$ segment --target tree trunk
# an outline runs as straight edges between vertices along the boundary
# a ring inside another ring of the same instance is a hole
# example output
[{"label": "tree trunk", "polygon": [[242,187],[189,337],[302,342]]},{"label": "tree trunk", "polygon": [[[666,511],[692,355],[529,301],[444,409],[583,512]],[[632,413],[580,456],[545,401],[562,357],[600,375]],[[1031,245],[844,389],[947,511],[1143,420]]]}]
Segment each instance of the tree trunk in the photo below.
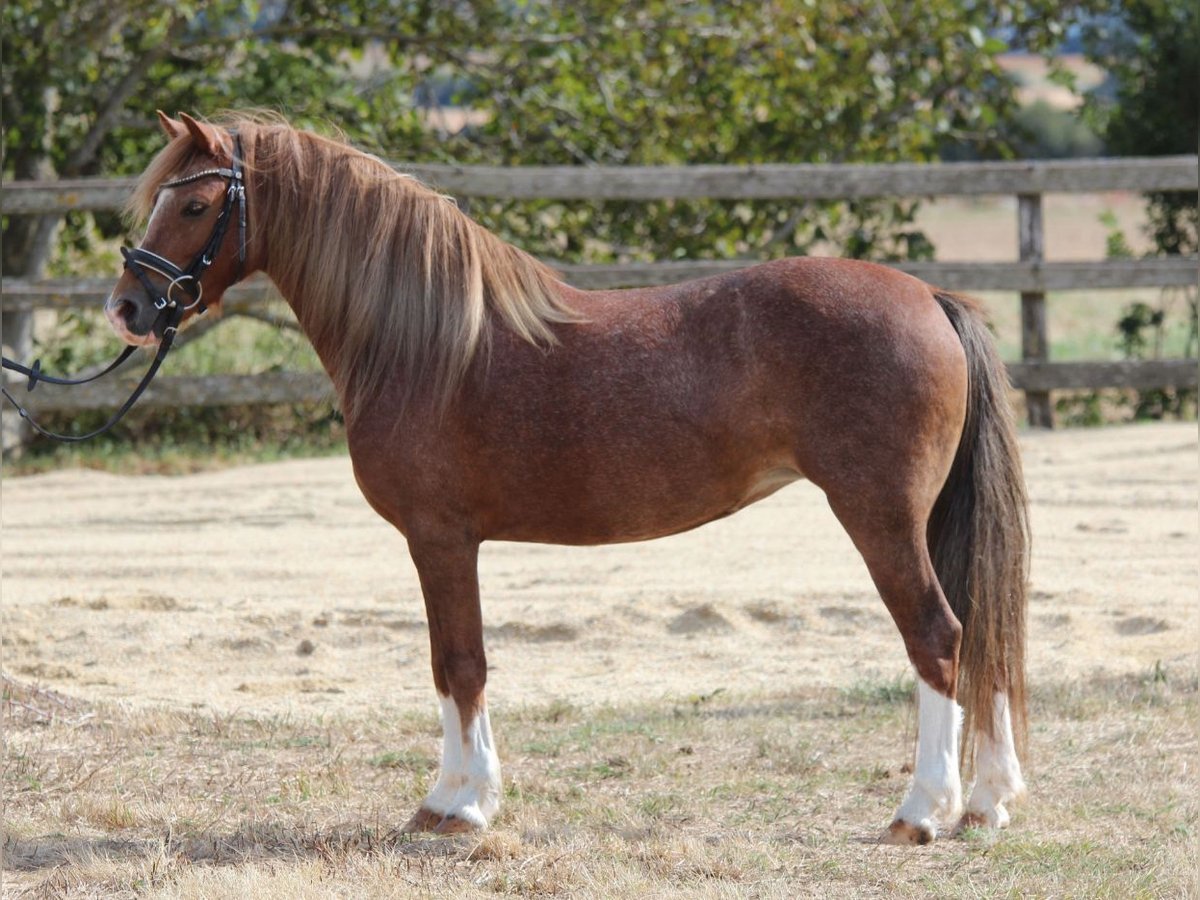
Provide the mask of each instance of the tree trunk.
[{"label": "tree trunk", "polygon": [[[34,217],[12,217],[4,236],[2,259],[3,277],[16,277],[34,280],[44,277],[57,237],[63,216],[54,214]],[[0,329],[4,355],[24,364],[28,363],[33,352],[34,312],[4,309],[0,318]],[[32,429],[6,401],[0,416],[0,444],[5,459],[13,459],[19,456],[32,437]],[[54,178],[55,174],[49,160],[44,157],[31,157],[17,162],[15,175],[21,180]],[[20,388],[22,379],[5,379]]]}]

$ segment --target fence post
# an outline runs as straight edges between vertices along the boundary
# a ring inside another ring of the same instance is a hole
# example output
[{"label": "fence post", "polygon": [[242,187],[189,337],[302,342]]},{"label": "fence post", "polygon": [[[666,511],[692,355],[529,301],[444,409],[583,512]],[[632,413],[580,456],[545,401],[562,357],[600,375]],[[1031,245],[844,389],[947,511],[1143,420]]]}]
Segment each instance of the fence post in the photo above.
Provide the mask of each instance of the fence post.
[{"label": "fence post", "polygon": [[[0,331],[5,355],[10,355],[21,364],[27,364],[32,352],[33,310],[5,311],[0,316]],[[28,423],[4,400],[3,409],[0,413],[0,443],[4,459],[17,458],[32,435]],[[10,379],[7,372],[0,375],[6,381],[19,381],[19,379]]]},{"label": "fence post", "polygon": [[[1028,362],[1043,362],[1048,360],[1048,347],[1045,298],[1044,291],[1021,292],[1021,328],[1022,360]],[[1019,259],[1040,264],[1044,258],[1042,194],[1018,194]],[[1026,391],[1026,404],[1030,426],[1038,428],[1054,428],[1053,411],[1049,391]]]}]

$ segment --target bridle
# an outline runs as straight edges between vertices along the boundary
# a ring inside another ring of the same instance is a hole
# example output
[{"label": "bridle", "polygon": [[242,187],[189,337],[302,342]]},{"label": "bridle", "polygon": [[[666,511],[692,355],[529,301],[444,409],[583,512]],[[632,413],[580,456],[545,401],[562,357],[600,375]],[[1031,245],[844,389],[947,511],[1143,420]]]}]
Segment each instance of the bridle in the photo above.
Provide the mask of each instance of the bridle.
[{"label": "bridle", "polygon": [[[184,314],[195,307],[199,315],[207,312],[200,278],[217,258],[237,206],[239,230],[238,262],[234,284],[243,278],[247,247],[246,242],[247,212],[244,168],[240,135],[235,132],[230,166],[203,170],[162,184],[159,189],[181,186],[207,177],[220,177],[228,180],[224,203],[208,239],[185,269],[167,258],[143,248],[120,247],[125,269],[130,269],[152,299],[155,309],[166,316],[162,337],[153,361],[138,385],[116,414],[100,428],[83,435],[65,435],[52,432],[39,425],[2,384],[0,391],[39,434],[64,442],[82,441],[108,431],[129,411],[154,377],[171,348]],[[30,368],[3,357],[3,368],[28,376],[26,391],[32,391],[40,381],[62,385],[76,385],[91,382],[115,370],[138,348],[129,344],[105,370],[85,378],[72,379],[49,376],[42,373],[39,359]],[[149,276],[148,271],[167,279],[166,290],[159,290]],[[174,296],[177,288],[184,296]]]}]

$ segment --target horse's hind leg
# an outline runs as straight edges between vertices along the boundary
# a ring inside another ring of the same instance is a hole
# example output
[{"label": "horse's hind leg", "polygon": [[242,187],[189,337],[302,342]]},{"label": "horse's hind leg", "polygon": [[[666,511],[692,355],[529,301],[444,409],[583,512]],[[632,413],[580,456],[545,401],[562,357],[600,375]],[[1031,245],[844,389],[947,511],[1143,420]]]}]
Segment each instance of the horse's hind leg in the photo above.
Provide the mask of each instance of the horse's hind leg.
[{"label": "horse's hind leg", "polygon": [[979,729],[976,736],[975,779],[965,811],[955,832],[972,827],[1002,828],[1008,826],[1009,818],[1005,803],[1023,795],[1025,787],[1015,747],[1012,724],[1007,695],[998,691],[993,697],[992,730]]},{"label": "horse's hind leg", "polygon": [[487,666],[484,653],[477,573],[478,544],[457,539],[416,538],[409,536],[410,553],[418,570],[427,609],[434,681],[441,707],[444,742],[441,770],[436,784],[415,815],[404,827],[405,831],[433,831],[444,833],[484,829],[499,809],[501,788],[499,760],[494,747],[484,693]]},{"label": "horse's hind leg", "polygon": [[830,505],[861,553],[884,602],[899,629],[918,676],[918,729],[915,766],[911,786],[883,840],[890,842],[926,844],[935,838],[938,824],[952,822],[961,809],[962,790],[959,772],[959,746],[962,712],[955,699],[962,629],[939,586],[929,554],[925,531],[928,512],[901,492],[887,497],[859,486],[858,490],[829,494]]}]

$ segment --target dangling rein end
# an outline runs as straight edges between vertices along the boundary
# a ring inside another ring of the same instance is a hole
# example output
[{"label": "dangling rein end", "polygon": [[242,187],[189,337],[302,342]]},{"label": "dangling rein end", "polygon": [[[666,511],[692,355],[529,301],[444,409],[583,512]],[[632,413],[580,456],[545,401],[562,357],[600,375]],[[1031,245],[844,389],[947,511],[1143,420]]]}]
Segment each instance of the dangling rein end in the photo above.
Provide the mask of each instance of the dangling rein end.
[{"label": "dangling rein end", "polygon": [[[53,432],[40,425],[31,415],[27,409],[16,400],[4,385],[0,385],[0,392],[15,408],[22,419],[26,420],[37,433],[49,438],[65,442],[79,442],[105,433],[120,421],[144,392],[162,364],[174,341],[184,310],[179,303],[170,303],[168,319],[154,359],[139,383],[115,415],[100,428],[83,435],[69,435]],[[77,385],[94,381],[115,370],[137,350],[136,345],[127,345],[113,362],[101,371],[88,377],[76,379],[60,378],[42,372],[40,360],[36,360],[30,368],[6,358],[2,358],[2,368],[27,376],[26,390],[31,391],[41,382],[63,385]]]}]

